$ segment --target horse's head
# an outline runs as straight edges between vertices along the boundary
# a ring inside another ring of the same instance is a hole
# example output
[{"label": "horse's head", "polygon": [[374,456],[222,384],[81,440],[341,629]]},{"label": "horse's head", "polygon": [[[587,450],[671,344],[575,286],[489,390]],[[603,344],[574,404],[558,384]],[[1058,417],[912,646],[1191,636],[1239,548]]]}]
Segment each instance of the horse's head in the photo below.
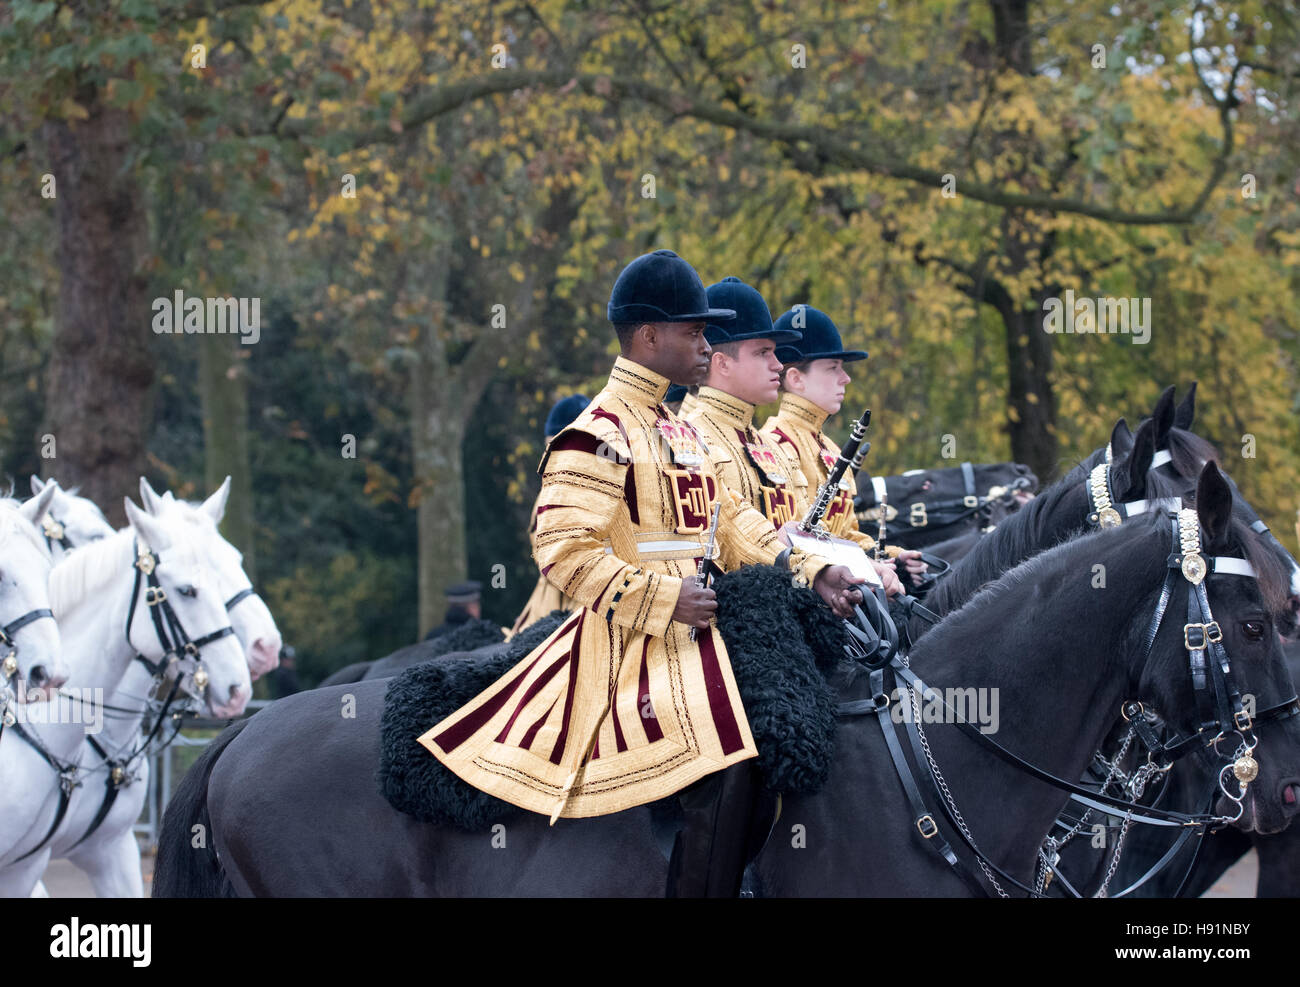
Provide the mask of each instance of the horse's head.
[{"label": "horse's head", "polygon": [[52,490],[50,507],[41,520],[41,529],[55,562],[72,549],[112,535],[115,531],[98,506],[87,498],[79,496],[76,489],[64,491],[55,479],[44,481],[32,474],[30,483],[33,495],[39,495],[46,490]]},{"label": "horse's head", "polygon": [[56,622],[52,619],[47,583],[51,565],[51,556],[39,534],[40,524],[54,496],[51,489],[23,504],[9,499],[0,499],[0,693],[10,688],[19,703],[49,700],[56,689],[66,681],[69,671],[62,659],[60,636]]},{"label": "horse's head", "polygon": [[219,489],[199,505],[178,500],[168,491],[160,496],[141,476],[140,489],[142,502],[151,515],[176,517],[201,533],[216,575],[217,588],[229,614],[229,619],[242,646],[252,678],[255,679],[279,666],[282,637],[266,604],[252,589],[251,581],[244,570],[242,553],[221,536],[218,526],[223,518],[232,480],[228,476]]},{"label": "horse's head", "polygon": [[[1246,781],[1238,827],[1272,833],[1286,826],[1300,808],[1300,717],[1289,715],[1294,691],[1278,632],[1292,620],[1289,602],[1290,572],[1250,527],[1241,500],[1214,463],[1205,464],[1198,483],[1195,511],[1183,510],[1179,544],[1172,546],[1173,563],[1158,597],[1166,601],[1163,618],[1152,617],[1157,630],[1148,660],[1131,670],[1136,699],[1158,711],[1183,738],[1198,735],[1222,776],[1225,794],[1239,796],[1239,781]],[[1235,803],[1223,797],[1218,812],[1235,816]],[[1146,653],[1145,640],[1132,642],[1138,655]],[[1152,593],[1151,612],[1160,611],[1157,594]]]},{"label": "horse's head", "polygon": [[[203,697],[214,717],[227,718],[240,714],[251,695],[251,681],[243,650],[230,627],[216,567],[211,558],[206,532],[178,515],[153,517],[126,498],[124,502],[130,526],[137,538],[140,575],[150,584],[132,597],[130,644],[154,662],[165,661],[171,648],[181,652],[183,671],[190,674],[195,692]],[[192,645],[182,644],[187,637]]]}]

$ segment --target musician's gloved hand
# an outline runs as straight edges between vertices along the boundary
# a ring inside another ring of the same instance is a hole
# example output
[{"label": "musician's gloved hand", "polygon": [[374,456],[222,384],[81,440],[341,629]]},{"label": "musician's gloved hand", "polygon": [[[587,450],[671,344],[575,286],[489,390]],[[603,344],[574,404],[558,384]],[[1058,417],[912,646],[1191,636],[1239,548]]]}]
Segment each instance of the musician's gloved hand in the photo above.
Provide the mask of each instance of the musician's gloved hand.
[{"label": "musician's gloved hand", "polygon": [[904,593],[904,588],[892,564],[873,561],[870,562],[879,575],[887,596],[893,597]]},{"label": "musician's gloved hand", "polygon": [[675,608],[671,619],[686,624],[699,630],[708,629],[710,620],[715,616],[717,609],[716,594],[713,589],[699,586],[692,576],[683,580]]},{"label": "musician's gloved hand", "polygon": [[900,552],[894,561],[896,573],[901,577],[905,569],[913,585],[920,585],[924,578],[928,568],[921,558],[922,553],[918,550]]},{"label": "musician's gloved hand", "polygon": [[[816,576],[813,588],[838,616],[847,619],[853,616],[853,607],[861,602],[866,589],[858,589],[867,581],[853,575],[846,566],[836,565],[824,568]],[[894,584],[902,589],[895,577]]]}]

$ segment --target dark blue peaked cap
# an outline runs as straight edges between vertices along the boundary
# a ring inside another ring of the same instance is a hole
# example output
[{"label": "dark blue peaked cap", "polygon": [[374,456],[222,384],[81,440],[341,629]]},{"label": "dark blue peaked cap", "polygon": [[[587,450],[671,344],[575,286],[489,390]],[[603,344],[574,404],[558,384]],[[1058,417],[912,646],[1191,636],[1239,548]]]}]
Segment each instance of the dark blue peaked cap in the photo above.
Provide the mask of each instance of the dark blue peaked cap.
[{"label": "dark blue peaked cap", "polygon": [[550,411],[546,419],[543,434],[547,436],[557,435],[566,427],[572,423],[589,404],[589,399],[582,395],[574,394],[557,401]]},{"label": "dark blue peaked cap", "polygon": [[709,286],[706,292],[709,304],[735,310],[735,319],[723,324],[707,323],[705,333],[707,341],[712,345],[755,339],[770,339],[776,344],[797,342],[803,334],[797,331],[775,331],[766,301],[756,289],[735,277],[728,277],[715,284]]},{"label": "dark blue peaked cap", "polygon": [[735,319],[735,310],[710,307],[702,280],[691,265],[671,251],[661,249],[637,258],[626,266],[614,284],[607,311],[610,323],[724,321]]},{"label": "dark blue peaked cap", "polygon": [[776,320],[775,327],[779,331],[801,326],[802,337],[798,342],[777,347],[775,355],[784,365],[818,359],[839,359],[847,363],[868,358],[867,351],[844,349],[839,331],[829,316],[813,307],[801,304],[795,306]]}]

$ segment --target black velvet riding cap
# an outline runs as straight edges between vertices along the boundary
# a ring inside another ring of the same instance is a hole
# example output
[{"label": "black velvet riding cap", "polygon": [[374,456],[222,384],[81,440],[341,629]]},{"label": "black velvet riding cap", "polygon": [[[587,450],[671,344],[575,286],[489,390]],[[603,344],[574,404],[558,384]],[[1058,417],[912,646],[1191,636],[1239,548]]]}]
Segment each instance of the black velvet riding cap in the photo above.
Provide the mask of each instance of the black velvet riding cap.
[{"label": "black velvet riding cap", "polygon": [[691,265],[671,251],[661,249],[637,258],[626,266],[614,284],[607,310],[609,322],[616,323],[727,321],[735,318],[735,310],[710,307],[702,280]]},{"label": "black velvet riding cap", "polygon": [[753,339],[769,339],[777,344],[797,342],[803,334],[795,330],[779,331],[774,329],[767,303],[757,290],[735,277],[728,277],[719,282],[709,286],[706,291],[709,304],[735,311],[735,318],[723,324],[707,323],[705,337],[711,345]]},{"label": "black velvet riding cap", "polygon": [[794,329],[802,332],[802,338],[796,343],[779,346],[776,351],[777,358],[785,365],[819,359],[838,359],[848,362],[866,359],[869,354],[865,351],[844,349],[839,331],[828,315],[810,306],[801,304],[795,306],[775,321],[776,330]]}]

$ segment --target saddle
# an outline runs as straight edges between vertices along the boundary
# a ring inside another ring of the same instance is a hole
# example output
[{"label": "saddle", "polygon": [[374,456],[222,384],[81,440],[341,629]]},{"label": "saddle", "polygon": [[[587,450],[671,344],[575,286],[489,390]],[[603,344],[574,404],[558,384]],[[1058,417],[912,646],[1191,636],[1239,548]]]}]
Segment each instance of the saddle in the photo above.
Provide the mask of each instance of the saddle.
[{"label": "saddle", "polygon": [[[792,585],[789,572],[772,566],[750,566],[716,578],[717,619],[758,752],[758,766],[766,788],[775,792],[810,794],[820,789],[829,776],[836,725],[835,701],[825,675],[842,660],[848,640],[844,622],[834,616],[815,593]],[[421,821],[477,832],[524,811],[468,785],[429,754],[415,739],[435,722],[462,707],[542,643],[561,624],[564,614],[556,611],[517,634],[503,653],[452,655],[410,667],[389,684],[381,727],[380,762],[377,778],[381,793],[394,808]]]}]

